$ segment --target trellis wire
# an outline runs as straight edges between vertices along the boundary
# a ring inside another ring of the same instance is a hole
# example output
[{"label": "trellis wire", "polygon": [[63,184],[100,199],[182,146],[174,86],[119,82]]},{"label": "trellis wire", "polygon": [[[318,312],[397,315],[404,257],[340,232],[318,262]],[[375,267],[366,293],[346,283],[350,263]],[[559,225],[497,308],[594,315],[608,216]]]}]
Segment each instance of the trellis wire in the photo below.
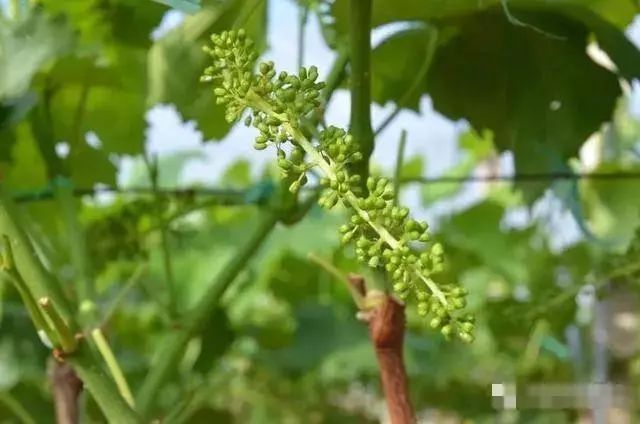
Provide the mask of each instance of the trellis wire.
[{"label": "trellis wire", "polygon": [[[420,177],[406,178],[402,180],[403,184],[415,183],[424,184],[450,184],[500,182],[538,182],[560,180],[601,180],[605,181],[626,180],[640,180],[640,172],[630,172],[600,173],[596,172],[592,173],[559,172],[547,173],[518,173],[511,175],[487,175]],[[156,190],[163,195],[174,197],[201,196],[219,197],[221,205],[233,205],[261,202],[261,195],[253,200],[248,200],[247,195],[251,189],[231,189],[208,187],[165,188],[160,187]],[[136,194],[141,195],[155,193],[151,187],[130,187],[101,186],[93,188],[78,188],[74,190],[74,194],[79,197],[86,196],[94,196],[106,193],[121,194]],[[23,203],[50,199],[54,196],[52,191],[48,189],[44,189],[14,194],[15,201]]]}]

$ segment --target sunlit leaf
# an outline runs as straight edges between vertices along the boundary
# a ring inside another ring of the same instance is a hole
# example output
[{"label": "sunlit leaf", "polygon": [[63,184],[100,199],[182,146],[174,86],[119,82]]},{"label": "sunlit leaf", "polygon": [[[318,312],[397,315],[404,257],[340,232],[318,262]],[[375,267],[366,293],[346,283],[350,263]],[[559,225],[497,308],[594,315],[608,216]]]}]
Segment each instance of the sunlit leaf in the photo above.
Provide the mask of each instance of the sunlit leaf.
[{"label": "sunlit leaf", "polygon": [[[619,252],[623,252],[634,237],[634,231],[640,224],[640,197],[630,194],[637,192],[637,181],[626,179],[618,180],[590,180],[582,181],[580,185],[588,228],[597,236],[601,238],[613,249]],[[621,171],[618,167],[612,164],[603,164],[598,168],[598,172],[606,173]],[[639,167],[632,167],[627,170],[637,170]]]},{"label": "sunlit leaf", "polygon": [[34,75],[55,58],[68,52],[72,45],[73,38],[70,30],[62,19],[52,19],[41,13],[34,13],[27,20],[18,22],[11,22],[0,16],[0,76],[0,101],[13,98],[21,95],[27,90]]},{"label": "sunlit leaf", "polygon": [[195,120],[205,140],[222,138],[228,131],[230,126],[224,119],[224,108],[216,104],[211,88],[199,81],[201,75],[209,60],[202,48],[208,41],[208,37],[215,32],[230,28],[237,19],[243,19],[246,31],[257,43],[258,50],[264,48],[265,15],[266,9],[263,2],[244,2],[237,0],[226,0],[225,2],[206,7],[194,15],[187,17],[181,25],[171,31],[155,43],[149,52],[148,59],[149,85],[148,106],[160,103],[170,103],[175,105],[186,120]]}]

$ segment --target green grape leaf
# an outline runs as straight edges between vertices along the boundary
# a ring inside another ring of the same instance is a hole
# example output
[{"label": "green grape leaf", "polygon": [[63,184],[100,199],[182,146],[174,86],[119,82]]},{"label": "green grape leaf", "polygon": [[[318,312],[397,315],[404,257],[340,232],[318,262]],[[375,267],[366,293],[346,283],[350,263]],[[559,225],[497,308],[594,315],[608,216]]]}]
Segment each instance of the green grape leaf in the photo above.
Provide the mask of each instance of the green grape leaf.
[{"label": "green grape leaf", "polygon": [[23,120],[31,110],[37,101],[35,94],[30,92],[11,101],[0,102],[0,163],[4,162],[8,162],[12,159],[11,152],[16,141],[17,136],[13,127]]},{"label": "green grape leaf", "polygon": [[13,100],[0,103],[0,131],[8,131],[11,127],[19,122],[26,117],[31,109],[37,102],[37,98],[33,92],[29,92]]},{"label": "green grape leaf", "polygon": [[62,15],[69,21],[76,31],[82,43],[91,51],[95,51],[96,44],[107,45],[114,47],[126,47],[147,48],[151,43],[150,33],[160,22],[166,10],[164,6],[148,1],[142,8],[139,0],[113,0],[106,2],[99,0],[67,0],[63,2],[56,0],[41,0],[40,2],[46,11],[58,16]]},{"label": "green grape leaf", "polygon": [[618,26],[589,9],[565,7],[560,10],[564,11],[565,15],[572,17],[584,23],[594,34],[599,47],[603,49],[612,60],[621,76],[629,80],[640,77],[640,55],[638,49],[633,43]]},{"label": "green grape leaf", "polygon": [[[590,230],[613,250],[622,253],[633,239],[635,229],[640,226],[640,198],[636,195],[638,183],[632,179],[608,180],[600,180],[594,179],[581,181],[580,186],[586,221]],[[621,168],[613,164],[604,164],[597,167],[596,172],[605,173],[625,171],[630,172],[637,172],[640,168],[636,166]]]},{"label": "green grape leaf", "polygon": [[[398,22],[411,22],[411,27],[392,34],[375,49],[372,58],[372,94],[375,102],[393,101],[416,111],[421,94],[430,94],[436,110],[453,119],[467,119],[478,131],[487,128],[494,132],[498,149],[514,151],[517,172],[558,172],[566,170],[564,163],[576,153],[581,143],[611,117],[614,101],[620,94],[616,75],[593,62],[585,50],[591,34],[612,60],[620,75],[628,79],[637,78],[640,72],[640,55],[637,48],[625,37],[623,30],[635,15],[636,8],[624,0],[610,2],[598,1],[585,2],[576,0],[558,3],[539,1],[437,2],[429,6],[413,0],[400,0],[400,4],[377,3],[373,11],[373,27]],[[415,22],[427,21],[430,29],[437,28],[438,48],[425,78],[419,79],[425,62],[429,62],[429,39],[436,31],[426,31]],[[333,4],[334,28],[344,34],[347,27],[347,1]],[[520,185],[529,204],[546,189],[546,182],[535,183]],[[404,98],[411,85],[417,89]],[[454,189],[443,189],[445,195]]]},{"label": "green grape leaf", "polygon": [[69,156],[66,161],[69,166],[70,172],[70,177],[73,181],[75,186],[84,188],[89,187],[93,187],[95,183],[100,183],[108,185],[115,185],[116,181],[116,166],[109,158],[107,152],[103,149],[95,148],[83,143],[72,147]]},{"label": "green grape leaf", "polygon": [[232,0],[224,4],[204,7],[200,12],[186,18],[182,24],[154,43],[148,54],[149,83],[148,106],[163,103],[173,103],[186,120],[195,120],[205,140],[220,139],[226,135],[230,127],[224,118],[224,108],[216,104],[212,90],[200,82],[200,76],[209,59],[202,49],[211,33],[229,29],[238,18],[246,19],[243,26],[250,37],[256,41],[259,52],[264,48],[266,7],[263,2],[258,3]]},{"label": "green grape leaf", "polygon": [[69,52],[72,46],[73,38],[71,31],[62,19],[51,19],[42,13],[34,13],[23,21],[8,21],[5,17],[0,17],[0,76],[0,102],[20,96],[29,88],[32,78],[46,65],[57,57]]},{"label": "green grape leaf", "polygon": [[383,105],[389,101],[395,102],[398,106],[418,111],[420,98],[427,89],[426,77],[430,59],[433,53],[430,49],[435,48],[436,34],[423,27],[419,27],[399,32],[386,39],[373,50],[371,58],[371,95],[374,102]]},{"label": "green grape leaf", "polygon": [[[87,145],[85,134],[90,131],[96,133],[105,154],[136,154],[141,152],[144,141],[145,115],[146,110],[144,92],[133,76],[140,67],[135,65],[135,53],[129,52],[133,55],[123,54],[114,66],[106,69],[84,62],[78,63],[82,68],[71,63],[78,74],[76,79],[67,73],[65,84],[55,93],[51,100],[54,136],[60,141],[64,140],[70,143],[72,152],[81,145]],[[56,69],[55,76],[60,75],[66,67]]]},{"label": "green grape leaf", "polygon": [[[76,31],[78,41],[75,52],[59,59],[46,73],[40,73],[32,85],[41,92],[41,114],[50,116],[51,128],[44,126],[42,135],[54,143],[66,143],[69,147],[69,156],[61,160],[64,169],[78,186],[89,187],[97,183],[115,184],[114,155],[125,154],[134,155],[143,151],[146,105],[146,47],[151,44],[150,32],[159,22],[163,12],[162,6],[149,3],[148,7],[140,8],[137,2],[126,0],[119,0],[103,4],[94,0],[86,2],[73,1],[60,8],[59,2],[43,1],[43,9],[70,23]],[[58,158],[46,158],[49,162]]]},{"label": "green grape leaf", "polygon": [[[527,20],[562,39],[555,38],[511,24],[499,13],[475,14],[461,23],[459,33],[437,52],[429,77],[429,90],[436,109],[453,119],[467,118],[478,131],[489,127],[494,133],[497,149],[514,151],[516,171],[521,173],[565,171],[566,161],[576,154],[582,143],[606,121],[610,119],[620,88],[616,76],[591,61],[585,52],[587,30],[581,25],[555,15],[527,15]],[[538,197],[546,186],[546,182],[532,183],[521,186],[529,203]]]},{"label": "green grape leaf", "polygon": [[[629,25],[638,11],[636,5],[629,1],[625,0],[567,0],[560,2],[551,2],[544,0],[486,0],[480,2],[476,0],[461,0],[444,2],[440,0],[399,0],[392,2],[373,2],[372,21],[372,27],[376,27],[393,22],[408,22],[420,20],[444,20],[482,12],[489,9],[500,9],[509,13],[520,8],[526,8],[536,10],[569,10],[574,12],[583,10],[595,14],[605,21],[622,29]],[[348,32],[349,18],[349,2],[337,1],[332,3],[333,28],[340,33],[344,34]]]},{"label": "green grape leaf", "polygon": [[37,143],[31,131],[31,127],[26,121],[17,126],[13,132],[13,138],[12,148],[10,152],[11,162],[7,161],[0,161],[0,171],[3,177],[1,181],[14,191],[34,190],[44,188],[48,181],[45,164],[40,154]]}]

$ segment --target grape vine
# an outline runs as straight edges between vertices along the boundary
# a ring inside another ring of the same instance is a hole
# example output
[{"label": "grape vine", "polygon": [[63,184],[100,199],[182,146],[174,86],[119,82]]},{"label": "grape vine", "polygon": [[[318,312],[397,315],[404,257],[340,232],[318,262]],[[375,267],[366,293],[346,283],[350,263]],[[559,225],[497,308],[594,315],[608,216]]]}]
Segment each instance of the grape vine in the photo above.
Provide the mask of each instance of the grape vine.
[{"label": "grape vine", "polygon": [[308,138],[303,130],[305,121],[320,105],[320,91],[325,84],[317,81],[319,72],[315,66],[300,69],[297,75],[281,72],[277,75],[273,62],[260,63],[257,74],[254,70],[258,56],[253,48],[253,44],[242,29],[211,35],[212,45],[203,48],[213,58],[213,64],[205,69],[201,81],[213,83],[218,104],[226,105],[226,120],[231,123],[244,118],[245,125],[255,127],[259,132],[254,147],[261,151],[272,145],[276,148],[279,166],[291,192],[296,194],[308,180],[307,173],[313,168],[319,169],[323,175],[319,182],[324,189],[318,203],[328,210],[340,202],[351,214],[350,221],[339,228],[343,244],[354,243],[357,259],[373,268],[386,270],[393,283],[393,289],[400,298],[416,297],[419,315],[430,316],[430,327],[439,329],[447,340],[456,336],[466,343],[473,342],[474,318],[460,313],[466,304],[467,290],[455,285],[439,285],[430,277],[443,269],[443,248],[441,244],[431,242],[427,223],[411,219],[408,208],[396,206],[393,184],[384,177],[369,177],[366,182],[366,192],[361,187],[361,176],[349,174],[348,167],[364,159],[357,143],[345,130],[331,126],[321,131],[317,141]]}]

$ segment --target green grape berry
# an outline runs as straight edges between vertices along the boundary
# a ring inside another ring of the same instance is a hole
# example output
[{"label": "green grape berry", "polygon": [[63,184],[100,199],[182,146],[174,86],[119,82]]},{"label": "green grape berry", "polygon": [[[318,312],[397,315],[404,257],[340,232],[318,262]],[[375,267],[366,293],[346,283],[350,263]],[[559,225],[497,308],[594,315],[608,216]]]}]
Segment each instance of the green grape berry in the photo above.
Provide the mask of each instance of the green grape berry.
[{"label": "green grape berry", "polygon": [[465,343],[469,344],[473,342],[474,340],[474,335],[468,332],[461,331],[458,335],[459,338]]},{"label": "green grape berry", "polygon": [[276,72],[274,62],[263,62],[256,66],[257,55],[250,40],[242,30],[232,30],[211,36],[212,44],[203,49],[212,58],[212,64],[205,69],[202,81],[213,84],[217,103],[224,105],[226,109],[225,117],[230,122],[236,122],[248,109],[251,113],[243,120],[246,125],[251,125],[259,131],[253,147],[261,151],[273,143],[277,148],[277,163],[292,192],[296,194],[307,181],[306,173],[313,169],[321,173],[320,184],[324,189],[318,203],[329,210],[341,202],[351,215],[349,223],[340,227],[341,243],[355,245],[357,259],[371,267],[386,270],[397,295],[406,299],[411,292],[418,301],[419,315],[430,316],[430,326],[438,328],[446,339],[456,333],[465,340],[472,340],[473,321],[459,317],[460,310],[466,305],[466,290],[459,288],[446,288],[433,280],[431,276],[443,270],[444,247],[439,243],[429,244],[428,224],[411,219],[409,209],[397,205],[393,186],[387,178],[371,176],[366,179],[367,195],[361,192],[361,175],[351,175],[351,165],[363,159],[362,151],[352,135],[343,129],[332,126],[320,130],[316,140],[308,138],[305,125],[310,114],[320,107],[324,83],[318,81],[318,70],[314,66],[299,69],[297,73]]}]

